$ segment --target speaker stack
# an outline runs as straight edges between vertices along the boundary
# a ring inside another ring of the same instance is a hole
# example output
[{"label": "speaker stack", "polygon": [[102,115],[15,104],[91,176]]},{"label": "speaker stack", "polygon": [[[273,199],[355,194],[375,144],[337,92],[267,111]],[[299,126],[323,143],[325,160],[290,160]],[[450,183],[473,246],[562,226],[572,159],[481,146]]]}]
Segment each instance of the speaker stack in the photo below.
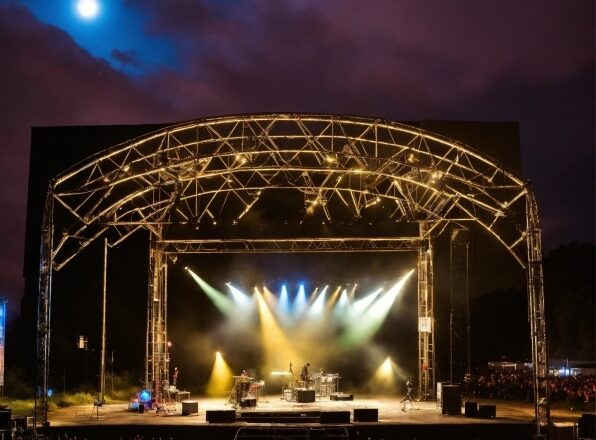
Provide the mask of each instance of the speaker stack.
[{"label": "speaker stack", "polygon": [[584,413],[578,421],[578,438],[583,439],[596,439],[596,414]]},{"label": "speaker stack", "polygon": [[441,390],[442,400],[442,414],[455,415],[461,415],[462,393],[461,386],[457,385],[443,385]]},{"label": "speaker stack", "polygon": [[4,408],[0,408],[0,429],[4,430],[8,430],[12,427],[10,427],[11,417],[11,409],[7,407],[2,407]]}]

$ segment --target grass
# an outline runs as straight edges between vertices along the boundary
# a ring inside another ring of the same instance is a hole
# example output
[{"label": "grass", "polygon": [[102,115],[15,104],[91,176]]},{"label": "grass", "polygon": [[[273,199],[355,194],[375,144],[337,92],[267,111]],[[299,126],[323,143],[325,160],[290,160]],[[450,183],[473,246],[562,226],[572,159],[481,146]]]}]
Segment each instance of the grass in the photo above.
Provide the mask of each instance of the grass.
[{"label": "grass", "polygon": [[[87,405],[92,405],[97,398],[97,394],[85,392],[78,392],[76,393],[56,394],[48,399],[48,410],[51,412],[59,408],[64,408],[72,406]],[[12,415],[23,416],[33,416],[35,403],[34,399],[15,399],[8,397],[0,399],[0,405],[4,405],[11,409]],[[113,397],[106,396],[106,403],[120,403],[128,400],[135,390],[125,390],[115,393]]]}]

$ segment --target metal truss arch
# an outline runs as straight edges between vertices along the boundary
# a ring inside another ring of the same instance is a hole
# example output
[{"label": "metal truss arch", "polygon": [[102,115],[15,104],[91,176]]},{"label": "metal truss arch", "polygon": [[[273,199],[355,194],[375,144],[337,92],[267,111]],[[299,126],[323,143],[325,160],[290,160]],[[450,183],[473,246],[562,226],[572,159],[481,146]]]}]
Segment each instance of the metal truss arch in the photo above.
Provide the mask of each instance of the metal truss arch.
[{"label": "metal truss arch", "polygon": [[[433,239],[451,223],[474,222],[494,237],[529,274],[528,288],[532,306],[534,361],[542,373],[546,358],[546,338],[544,333],[541,252],[537,207],[531,189],[523,179],[493,159],[462,143],[403,124],[384,120],[347,116],[285,113],[217,117],[180,123],[100,152],[57,176],[47,197],[53,209],[46,209],[40,278],[40,301],[50,301],[51,272],[62,268],[97,238],[106,237],[112,247],[142,228],[151,234],[152,297],[160,303],[148,314],[148,327],[154,353],[147,377],[158,379],[167,376],[167,348],[162,347],[165,329],[162,285],[166,284],[167,273],[161,256],[168,253],[225,252],[290,252],[419,251],[419,292],[426,300],[419,302],[420,316],[432,320],[432,259],[427,252]],[[356,223],[362,219],[382,219],[395,225],[410,224],[420,226],[403,239],[397,226],[384,235],[363,236],[348,232],[340,238],[309,231],[297,236],[286,235],[258,237],[197,236],[196,228],[207,222],[236,224],[252,221],[252,213],[274,208],[280,201],[276,194],[290,195],[289,221],[305,221],[318,216],[328,223]],[[432,396],[434,384],[434,337],[431,331],[420,336],[421,394]],[[46,321],[40,322],[40,344],[47,342]],[[545,425],[549,412],[536,412],[539,425]],[[548,396],[542,380],[538,388],[537,400]],[[175,229],[179,235],[169,236]]]},{"label": "metal truss arch", "polygon": [[55,178],[55,202],[72,217],[72,224],[57,240],[54,264],[58,269],[89,243],[109,230],[100,226],[108,222],[116,233],[111,240],[120,240],[137,225],[148,226],[168,222],[172,213],[179,214],[179,222],[218,217],[224,210],[229,218],[242,218],[258,201],[262,192],[282,188],[302,193],[305,203],[322,208],[328,219],[334,218],[338,206],[349,209],[356,218],[366,209],[379,203],[388,203],[389,217],[396,221],[474,221],[493,234],[521,265],[525,265],[525,249],[519,245],[524,239],[523,231],[504,236],[498,230],[499,223],[516,222],[523,225],[523,217],[516,216],[516,206],[521,205],[526,195],[524,182],[518,177],[471,148],[415,128],[387,121],[320,115],[291,115],[285,114],[217,118],[195,121],[171,127],[113,148]]}]

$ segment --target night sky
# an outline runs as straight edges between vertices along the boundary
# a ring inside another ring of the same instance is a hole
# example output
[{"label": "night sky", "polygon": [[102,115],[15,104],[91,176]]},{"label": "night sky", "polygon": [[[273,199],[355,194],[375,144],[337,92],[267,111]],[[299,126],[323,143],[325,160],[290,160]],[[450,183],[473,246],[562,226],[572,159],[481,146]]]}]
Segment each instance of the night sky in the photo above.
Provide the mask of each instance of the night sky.
[{"label": "night sky", "polygon": [[216,1],[100,0],[97,16],[85,18],[78,13],[75,0],[0,1],[0,224],[0,295],[9,298],[11,310],[17,311],[23,288],[22,274],[30,133],[31,126],[158,123],[173,122],[223,114],[287,111],[351,114],[405,121],[427,119],[519,121],[524,175],[533,182],[539,203],[546,252],[562,243],[594,240],[594,103],[595,13],[593,0],[533,0],[373,1],[337,0]]}]

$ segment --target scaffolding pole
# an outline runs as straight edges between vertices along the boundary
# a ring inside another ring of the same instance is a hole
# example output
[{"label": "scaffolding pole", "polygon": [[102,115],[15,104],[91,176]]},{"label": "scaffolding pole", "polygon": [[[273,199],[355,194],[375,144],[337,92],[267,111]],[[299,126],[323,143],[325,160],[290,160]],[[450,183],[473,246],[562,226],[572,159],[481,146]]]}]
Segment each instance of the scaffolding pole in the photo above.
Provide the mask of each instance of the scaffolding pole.
[{"label": "scaffolding pole", "polygon": [[429,234],[429,225],[425,222],[419,222],[420,238],[417,263],[418,269],[418,349],[419,353],[418,372],[418,391],[420,399],[427,400],[434,398],[435,375],[434,363],[434,326],[433,303],[433,276],[432,253],[432,244]]},{"label": "scaffolding pole", "polygon": [[53,223],[54,205],[52,184],[50,186],[46,198],[42,223],[40,254],[40,266],[37,323],[37,353],[38,371],[35,398],[34,423],[35,432],[39,420],[44,427],[48,424],[48,403],[47,399],[49,383],[50,338],[51,298],[53,263],[53,235],[54,227]]},{"label": "scaffolding pole", "polygon": [[534,383],[534,400],[537,429],[537,434],[546,433],[550,422],[550,405],[548,379],[548,364],[545,315],[541,235],[536,201],[533,192],[529,189],[526,200],[528,265],[527,270],[529,317],[530,321]]},{"label": "scaffolding pole", "polygon": [[165,399],[164,389],[168,384],[168,377],[169,359],[167,343],[167,300],[166,296],[167,284],[167,261],[160,242],[161,236],[161,227],[155,236],[151,236],[150,249],[149,283],[147,307],[148,322],[147,327],[145,381],[145,388],[152,391],[155,401],[159,403]]}]

